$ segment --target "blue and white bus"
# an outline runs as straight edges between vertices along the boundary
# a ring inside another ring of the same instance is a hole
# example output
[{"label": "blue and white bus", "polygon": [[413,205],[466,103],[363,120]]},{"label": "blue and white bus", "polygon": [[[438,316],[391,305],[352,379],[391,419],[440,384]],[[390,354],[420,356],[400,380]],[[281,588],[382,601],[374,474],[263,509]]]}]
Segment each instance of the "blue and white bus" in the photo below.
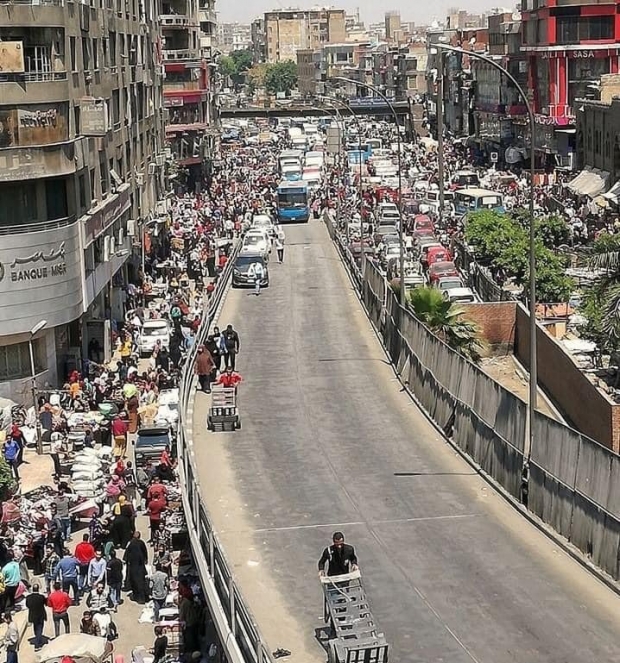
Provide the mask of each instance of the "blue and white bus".
[{"label": "blue and white bus", "polygon": [[309,220],[310,212],[308,201],[308,187],[307,182],[301,181],[282,181],[277,190],[277,209],[278,219],[280,223],[293,222],[306,222]]},{"label": "blue and white bus", "polygon": [[461,215],[485,209],[489,209],[501,213],[505,212],[503,197],[500,193],[490,190],[478,188],[465,188],[454,191],[454,204],[457,215]]}]

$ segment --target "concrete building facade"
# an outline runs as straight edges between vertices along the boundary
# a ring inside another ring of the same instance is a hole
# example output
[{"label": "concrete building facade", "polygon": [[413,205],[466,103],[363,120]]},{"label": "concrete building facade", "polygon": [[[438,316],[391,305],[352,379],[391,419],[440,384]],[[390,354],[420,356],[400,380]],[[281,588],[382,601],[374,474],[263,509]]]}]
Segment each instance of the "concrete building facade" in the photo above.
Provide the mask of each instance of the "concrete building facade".
[{"label": "concrete building facade", "polygon": [[189,187],[193,189],[200,184],[205,166],[212,153],[214,138],[211,128],[215,111],[214,69],[211,63],[213,42],[215,38],[216,17],[213,0],[163,0],[160,21],[162,36],[162,53],[165,76],[163,84],[163,99],[166,110],[166,124],[165,128],[168,160],[175,162],[177,166],[187,170]]},{"label": "concrete building facade", "polygon": [[345,13],[344,9],[320,8],[306,10],[276,10],[264,13],[264,30],[266,49],[265,58],[266,62],[273,63],[288,60],[297,61],[296,54],[298,50],[310,49],[314,50],[319,49],[325,44],[331,43],[344,42],[346,37],[345,20]]},{"label": "concrete building facade", "polygon": [[127,280],[140,269],[139,251],[133,250],[143,224],[155,214],[162,192],[164,159],[161,90],[162,65],[159,47],[158,4],[153,0],[101,0],[87,4],[58,0],[41,3],[32,1],[0,6],[0,276],[0,395],[25,403],[31,384],[29,353],[30,330],[41,321],[47,323],[34,340],[35,373],[38,385],[55,384],[87,356],[89,347],[99,346],[98,360],[109,356],[113,321],[123,319]]}]

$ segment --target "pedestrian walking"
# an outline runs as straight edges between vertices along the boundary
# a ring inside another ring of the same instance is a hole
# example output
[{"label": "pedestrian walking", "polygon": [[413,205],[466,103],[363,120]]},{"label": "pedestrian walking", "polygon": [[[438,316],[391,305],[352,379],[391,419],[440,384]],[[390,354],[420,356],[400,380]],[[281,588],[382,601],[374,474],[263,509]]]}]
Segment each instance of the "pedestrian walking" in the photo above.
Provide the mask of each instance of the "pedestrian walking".
[{"label": "pedestrian walking", "polygon": [[101,549],[96,551],[95,558],[91,559],[88,569],[88,585],[91,587],[101,584],[105,585],[107,564],[106,560],[103,557]]},{"label": "pedestrian walking", "polygon": [[3,566],[1,571],[4,584],[4,593],[2,594],[3,602],[3,611],[8,612],[15,608],[15,598],[18,587],[21,580],[21,572],[19,564],[15,559],[13,551],[9,550],[7,554],[7,563]]},{"label": "pedestrian walking", "polygon": [[63,552],[63,556],[57,564],[55,574],[55,579],[62,581],[62,589],[66,592],[72,589],[74,602],[77,606],[80,601],[80,593],[78,585],[79,567],[79,562],[71,553],[67,548]]},{"label": "pedestrian walking", "polygon": [[146,565],[148,561],[148,552],[145,544],[141,539],[140,531],[136,531],[132,540],[128,545],[125,551],[124,559],[126,566],[126,581],[128,588],[132,595],[132,600],[143,605],[146,600],[146,582],[147,572]]},{"label": "pedestrian walking", "polygon": [[88,580],[89,563],[95,558],[96,552],[94,547],[90,541],[90,534],[83,534],[82,541],[76,546],[74,554],[79,564],[78,589],[82,594],[87,590],[89,585]]},{"label": "pedestrian walking", "polygon": [[278,262],[281,264],[284,258],[284,245],[283,240],[281,240],[279,235],[276,235],[274,242],[275,247],[277,252]]},{"label": "pedestrian walking", "polygon": [[164,571],[160,565],[156,565],[154,573],[150,577],[150,586],[151,596],[153,603],[154,619],[155,623],[159,621],[159,615],[160,611],[165,605],[168,593],[169,585],[169,575]]},{"label": "pedestrian walking", "polygon": [[43,646],[43,630],[47,619],[46,606],[46,597],[40,593],[38,584],[33,584],[31,593],[26,598],[26,606],[28,610],[28,622],[32,624],[34,635],[34,645],[35,651],[39,649]]},{"label": "pedestrian walking", "polygon": [[55,637],[60,636],[60,623],[64,623],[65,633],[70,633],[70,624],[68,610],[73,603],[68,593],[62,591],[60,582],[55,582],[53,590],[48,597],[47,602],[47,606],[51,608],[54,626]]},{"label": "pedestrian walking", "polygon": [[18,469],[19,463],[19,458],[20,448],[19,444],[15,438],[11,437],[5,442],[4,449],[4,458],[11,469],[15,479],[19,484],[20,478]]},{"label": "pedestrian walking", "polygon": [[60,455],[63,450],[63,437],[62,433],[56,432],[51,433],[50,450],[50,455],[52,459],[54,470],[54,476],[56,480],[60,480],[62,473],[62,468],[60,460]]},{"label": "pedestrian walking", "polygon": [[211,393],[211,375],[212,371],[215,366],[212,356],[206,349],[204,345],[198,346],[198,353],[196,359],[196,364],[195,371],[198,377],[200,388],[204,393]]},{"label": "pedestrian walking", "polygon": [[7,663],[18,663],[18,653],[20,636],[18,628],[10,612],[6,612],[4,615],[3,620],[6,626],[6,629],[2,645],[5,647],[7,654]]},{"label": "pedestrian walking", "polygon": [[116,551],[117,550],[113,549],[110,552],[110,558],[107,563],[107,569],[106,574],[107,584],[109,588],[109,593],[113,608],[116,611],[121,601],[121,590],[123,578],[123,562],[117,558]]},{"label": "pedestrian walking", "polygon": [[236,357],[240,349],[240,340],[238,334],[231,324],[229,324],[221,335],[224,341],[226,352],[224,356],[226,368],[230,367],[234,371],[236,363]]}]

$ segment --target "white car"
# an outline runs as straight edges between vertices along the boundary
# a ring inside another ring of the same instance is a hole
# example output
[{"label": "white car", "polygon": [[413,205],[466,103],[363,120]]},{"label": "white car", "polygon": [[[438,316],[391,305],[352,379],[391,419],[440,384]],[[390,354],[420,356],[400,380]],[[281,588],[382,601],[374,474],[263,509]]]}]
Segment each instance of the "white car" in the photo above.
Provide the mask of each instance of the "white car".
[{"label": "white car", "polygon": [[251,229],[263,229],[267,231],[270,236],[274,236],[276,232],[275,224],[269,215],[265,214],[258,214],[253,217]]},{"label": "white car", "polygon": [[144,321],[139,336],[139,351],[140,355],[151,355],[157,345],[157,341],[161,341],[161,346],[169,350],[170,346],[171,332],[171,327],[169,321],[165,319],[149,319]]}]

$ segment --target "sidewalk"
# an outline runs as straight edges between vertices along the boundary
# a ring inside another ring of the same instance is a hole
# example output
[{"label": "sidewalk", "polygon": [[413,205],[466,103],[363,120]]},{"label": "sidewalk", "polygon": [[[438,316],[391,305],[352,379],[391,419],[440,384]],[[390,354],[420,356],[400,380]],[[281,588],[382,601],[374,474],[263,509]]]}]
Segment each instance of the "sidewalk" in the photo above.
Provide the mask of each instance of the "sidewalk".
[{"label": "sidewalk", "polygon": [[[150,648],[154,639],[152,623],[142,623],[138,621],[144,607],[131,601],[123,592],[123,602],[119,607],[117,613],[111,613],[112,619],[117,625],[119,637],[114,643],[114,655],[123,655],[126,661],[131,661],[131,650],[140,645]],[[32,449],[27,449],[24,455],[25,463],[20,467],[21,489],[24,493],[43,485],[53,485],[52,477],[52,461],[48,454],[39,455]],[[32,628],[27,622],[27,611],[16,612],[15,620],[22,634],[19,656],[20,663],[36,663],[37,659],[33,644],[29,642],[33,635]],[[80,605],[71,607],[69,611],[71,632],[78,632],[83,611],[87,609],[85,596]],[[148,518],[140,514],[136,519],[136,525],[146,542],[149,537]],[[80,529],[74,531],[69,546],[72,551],[81,540],[82,534],[88,530],[85,521]],[[53,637],[54,629],[50,611],[48,608],[48,617],[43,634],[49,638]],[[44,592],[44,580],[30,574],[31,583],[38,581]],[[5,625],[0,625],[0,639],[4,636]],[[148,544],[150,560],[152,558],[152,550]],[[121,559],[123,551],[118,549],[117,553]]]}]

